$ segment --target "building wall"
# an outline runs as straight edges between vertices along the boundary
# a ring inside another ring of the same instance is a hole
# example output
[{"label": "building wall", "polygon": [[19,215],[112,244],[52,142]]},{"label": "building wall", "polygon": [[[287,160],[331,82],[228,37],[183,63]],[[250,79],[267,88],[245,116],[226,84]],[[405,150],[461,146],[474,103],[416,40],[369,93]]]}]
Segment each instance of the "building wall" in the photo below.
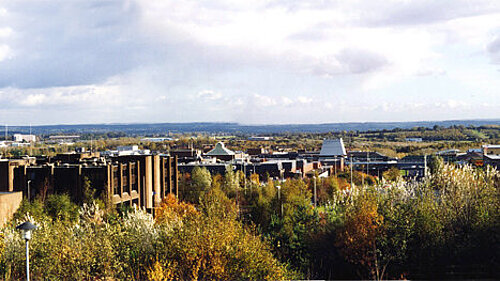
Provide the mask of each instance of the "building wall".
[{"label": "building wall", "polygon": [[114,156],[110,161],[96,165],[89,165],[84,163],[76,164],[47,164],[40,166],[19,166],[13,161],[0,161],[0,191],[21,191],[26,192],[28,180],[30,183],[30,197],[43,196],[52,193],[67,193],[75,202],[82,202],[84,194],[83,185],[85,177],[89,179],[97,197],[102,197],[104,193],[112,203],[117,204],[135,205],[150,209],[160,204],[162,199],[169,193],[178,194],[178,182],[177,157],[154,155]]},{"label": "building wall", "polygon": [[28,164],[28,161],[23,159],[16,159],[12,160],[0,161],[0,191],[10,192],[15,190],[15,175],[14,170],[18,167],[23,166]]},{"label": "building wall", "polygon": [[484,146],[483,149],[483,154],[490,155],[500,155],[500,147],[496,146],[492,147],[493,146]]},{"label": "building wall", "polygon": [[21,192],[0,192],[0,227],[4,225],[7,221],[9,221],[20,205],[23,197]]}]

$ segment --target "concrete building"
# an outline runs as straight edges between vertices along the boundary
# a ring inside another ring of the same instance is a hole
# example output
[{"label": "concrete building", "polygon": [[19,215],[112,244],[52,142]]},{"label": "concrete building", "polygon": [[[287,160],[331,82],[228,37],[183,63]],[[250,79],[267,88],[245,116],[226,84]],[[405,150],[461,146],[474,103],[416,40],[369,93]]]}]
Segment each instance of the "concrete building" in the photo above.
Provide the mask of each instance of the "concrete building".
[{"label": "concrete building", "polygon": [[496,167],[497,169],[500,168],[500,145],[483,145],[482,148],[483,159],[484,165],[490,165]]},{"label": "concrete building", "polygon": [[177,156],[179,163],[185,163],[185,164],[196,161],[200,159],[201,159],[201,150],[197,149],[189,148],[191,149],[174,149],[169,151],[170,156]]},{"label": "concrete building", "polygon": [[354,170],[355,170],[370,174],[370,175],[380,177],[384,171],[386,171],[393,167],[397,167],[398,163],[398,159],[389,157],[385,155],[381,154],[377,152],[367,151],[350,151],[347,157],[348,165],[352,165]]},{"label": "concrete building", "polygon": [[488,165],[496,167],[498,169],[500,169],[500,155],[496,155],[490,154],[492,155],[484,155],[483,157],[484,165]]},{"label": "concrete building", "polygon": [[49,143],[68,144],[72,144],[76,141],[80,139],[80,136],[78,135],[56,135],[54,136],[49,136],[49,139],[44,142]]},{"label": "concrete building", "polygon": [[428,169],[430,163],[431,157],[413,155],[409,155],[404,157],[397,162],[397,167],[401,172],[404,177],[411,178],[419,178],[423,177],[426,173],[426,169]]},{"label": "concrete building", "polygon": [[253,141],[267,141],[272,140],[272,137],[264,136],[251,136],[253,137],[249,137],[248,140]]},{"label": "concrete building", "polygon": [[449,163],[453,163],[457,161],[459,156],[463,154],[457,149],[446,149],[448,150],[444,150],[437,152],[436,151],[436,155],[442,158],[445,162]]},{"label": "concrete building", "polygon": [[13,140],[16,142],[36,142],[36,136],[31,134],[14,134],[13,136]]},{"label": "concrete building", "polygon": [[111,150],[103,152],[101,152],[101,156],[113,157],[118,156],[142,155],[147,155],[151,154],[150,150],[146,149],[139,149],[137,145],[132,145],[128,146],[118,146],[116,150]]},{"label": "concrete building", "polygon": [[68,162],[64,162],[65,156],[54,157],[59,160],[46,162],[42,164],[31,163],[25,159],[5,159],[0,161],[0,191],[10,192],[15,191],[22,191],[25,197],[35,198],[37,196],[45,197],[49,193],[66,193],[77,203],[83,199],[83,186],[85,178],[90,180],[91,186],[95,191],[97,197],[104,198],[115,204],[135,205],[150,210],[159,205],[164,197],[169,193],[178,194],[178,180],[177,158],[166,155],[127,155],[104,158],[92,158],[78,157],[70,158]]},{"label": "concrete building", "polygon": [[421,142],[424,140],[421,138],[413,137],[415,138],[405,138],[405,141],[410,142]]},{"label": "concrete building", "polygon": [[482,153],[485,155],[500,155],[500,145],[483,145],[482,148]]},{"label": "concrete building", "polygon": [[5,223],[11,219],[12,219],[13,215],[19,207],[21,203],[22,199],[22,192],[0,192],[0,227],[2,227]]}]

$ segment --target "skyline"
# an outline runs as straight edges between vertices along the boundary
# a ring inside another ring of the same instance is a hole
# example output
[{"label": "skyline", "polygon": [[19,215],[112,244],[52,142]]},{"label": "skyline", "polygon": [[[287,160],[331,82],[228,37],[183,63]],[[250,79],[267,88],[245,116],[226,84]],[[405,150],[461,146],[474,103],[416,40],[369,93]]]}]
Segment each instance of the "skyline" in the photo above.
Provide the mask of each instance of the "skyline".
[{"label": "skyline", "polygon": [[14,1],[0,0],[0,123],[18,125],[116,123],[231,122],[245,124],[297,124],[320,123],[419,121],[479,119],[499,119],[500,97],[500,1],[255,1],[235,4],[230,1]]}]

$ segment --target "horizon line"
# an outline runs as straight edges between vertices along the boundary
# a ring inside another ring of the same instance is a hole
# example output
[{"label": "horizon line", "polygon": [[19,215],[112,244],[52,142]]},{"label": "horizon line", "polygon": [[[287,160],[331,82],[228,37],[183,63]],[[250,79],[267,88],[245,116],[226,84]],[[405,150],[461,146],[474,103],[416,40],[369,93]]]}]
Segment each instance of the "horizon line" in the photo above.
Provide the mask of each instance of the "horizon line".
[{"label": "horizon line", "polygon": [[249,124],[237,122],[225,121],[201,121],[179,122],[132,122],[114,123],[116,122],[108,123],[61,123],[33,125],[34,124],[20,125],[11,125],[4,123],[3,126],[12,127],[34,127],[57,126],[78,126],[101,125],[113,126],[114,125],[150,125],[173,124],[229,124],[254,127],[259,126],[280,126],[321,125],[344,124],[369,124],[408,123],[431,123],[454,122],[472,122],[470,121],[479,122],[500,122],[500,118],[480,118],[476,119],[456,119],[434,120],[401,121],[357,121],[335,122],[307,123],[261,123]]}]

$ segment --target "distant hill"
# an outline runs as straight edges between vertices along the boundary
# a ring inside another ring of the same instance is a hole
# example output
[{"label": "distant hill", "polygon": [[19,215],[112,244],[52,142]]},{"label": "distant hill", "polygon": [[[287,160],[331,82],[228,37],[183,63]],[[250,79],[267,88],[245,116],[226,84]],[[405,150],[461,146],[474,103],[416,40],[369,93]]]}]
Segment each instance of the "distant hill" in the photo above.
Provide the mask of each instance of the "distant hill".
[{"label": "distant hill", "polygon": [[[301,132],[310,133],[319,133],[345,131],[361,131],[388,130],[396,128],[406,129],[416,127],[425,127],[430,128],[436,125],[444,127],[449,127],[455,125],[471,126],[500,125],[500,119],[493,119],[491,120],[460,120],[438,121],[404,122],[360,122],[338,123],[310,124],[257,125],[247,125],[235,123],[215,123],[211,122],[179,123],[145,123],[123,124],[91,124],[69,125],[51,125],[33,126],[31,129],[33,134],[42,135],[64,134],[111,133],[122,133],[128,136],[161,135],[165,135],[169,133],[201,133],[218,134],[222,133],[229,134],[247,134],[260,135],[286,133],[297,133]],[[8,128],[9,134],[18,133],[28,133],[30,129],[29,126],[13,126]]]}]

